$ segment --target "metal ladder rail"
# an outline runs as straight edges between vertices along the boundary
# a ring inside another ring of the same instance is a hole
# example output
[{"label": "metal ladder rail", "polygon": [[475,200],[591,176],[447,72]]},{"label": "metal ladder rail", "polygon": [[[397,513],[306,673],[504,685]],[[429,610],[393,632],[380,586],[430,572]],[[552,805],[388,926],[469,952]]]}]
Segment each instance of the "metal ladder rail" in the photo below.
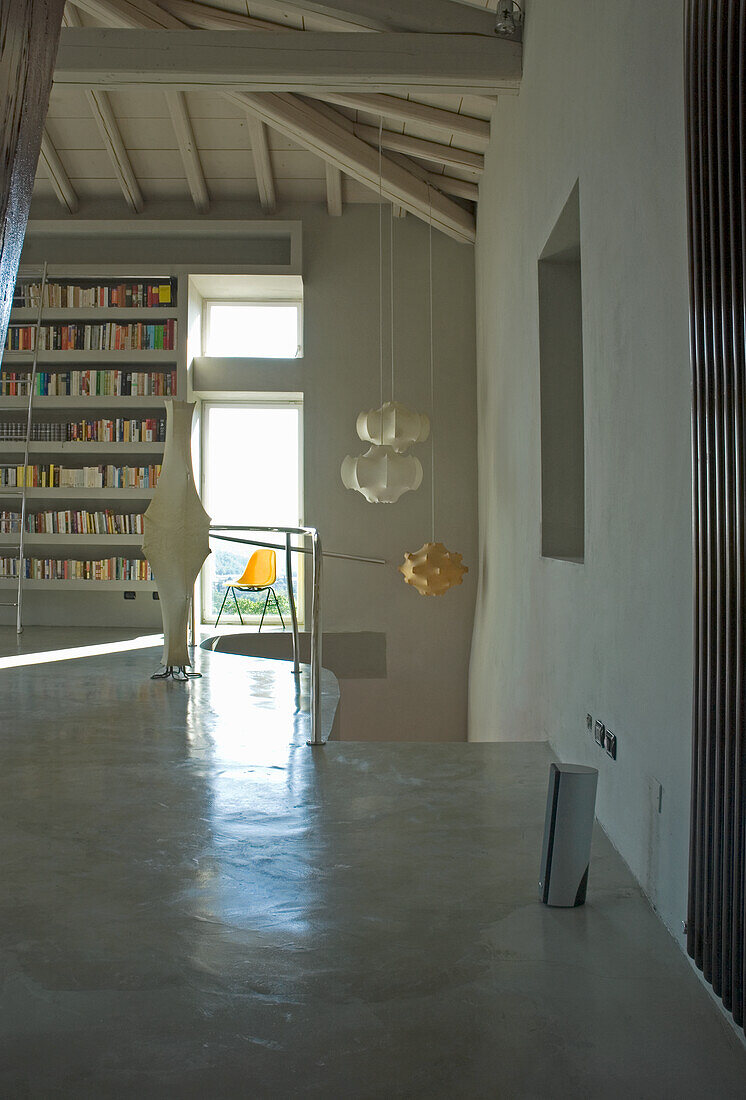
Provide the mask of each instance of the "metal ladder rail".
[{"label": "metal ladder rail", "polygon": [[46,288],[48,263],[44,261],[35,328],[34,353],[29,381],[26,428],[21,494],[21,510],[18,557],[18,579],[16,609],[16,631],[19,636],[23,631],[22,617],[25,546],[25,531],[27,506],[28,469],[33,413],[33,400],[35,393],[35,386],[44,298]]}]

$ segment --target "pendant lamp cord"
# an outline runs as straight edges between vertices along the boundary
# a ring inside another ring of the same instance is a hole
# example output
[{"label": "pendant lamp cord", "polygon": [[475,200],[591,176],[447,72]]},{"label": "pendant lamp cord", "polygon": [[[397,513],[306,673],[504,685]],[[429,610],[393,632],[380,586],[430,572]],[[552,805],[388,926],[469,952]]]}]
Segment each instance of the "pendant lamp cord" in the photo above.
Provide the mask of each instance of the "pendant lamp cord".
[{"label": "pendant lamp cord", "polygon": [[435,542],[435,457],[434,424],[435,411],[434,402],[434,356],[433,323],[433,268],[432,245],[432,205],[431,186],[428,182],[429,220],[429,235],[428,239],[429,251],[429,327],[430,349],[430,396],[431,420],[431,542]]},{"label": "pendant lamp cord", "polygon": [[394,206],[393,201],[390,206],[390,308],[391,330],[391,401],[394,402],[394,381],[395,365],[394,342]]},{"label": "pendant lamp cord", "polygon": [[[380,362],[379,366],[380,380],[380,404],[381,410],[383,405],[384,369],[383,332],[383,245],[382,198],[382,134],[383,118],[379,122],[378,161],[379,175],[379,354]],[[380,422],[380,444],[383,445],[383,414],[381,411]]]}]

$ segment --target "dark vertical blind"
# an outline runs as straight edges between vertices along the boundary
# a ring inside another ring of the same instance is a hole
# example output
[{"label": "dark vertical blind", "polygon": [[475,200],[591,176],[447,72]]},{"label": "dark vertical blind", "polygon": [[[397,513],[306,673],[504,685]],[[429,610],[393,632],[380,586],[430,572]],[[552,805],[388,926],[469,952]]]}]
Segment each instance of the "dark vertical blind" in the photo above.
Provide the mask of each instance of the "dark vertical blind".
[{"label": "dark vertical blind", "polygon": [[744,1021],[744,766],[744,597],[744,389],[746,382],[746,317],[744,295],[746,240],[746,0],[688,0],[686,11],[686,69],[692,373],[693,499],[695,580],[695,652],[691,840],[687,943],[689,953],[741,1027]]}]

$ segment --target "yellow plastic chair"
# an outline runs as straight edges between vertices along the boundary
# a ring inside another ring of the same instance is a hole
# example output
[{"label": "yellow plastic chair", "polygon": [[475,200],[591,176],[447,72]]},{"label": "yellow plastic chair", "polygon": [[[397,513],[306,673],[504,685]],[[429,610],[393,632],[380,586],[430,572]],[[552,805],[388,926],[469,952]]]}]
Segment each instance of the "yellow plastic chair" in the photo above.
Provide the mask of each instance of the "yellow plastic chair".
[{"label": "yellow plastic chair", "polygon": [[284,630],[285,624],[276,594],[273,587],[276,580],[276,555],[274,550],[266,548],[259,548],[252,554],[241,577],[227,586],[224,598],[215,625],[218,625],[229,593],[232,593],[241,624],[244,624],[237,598],[236,591],[251,592],[268,591],[260,622],[259,631],[261,631],[270,596],[273,598]]}]

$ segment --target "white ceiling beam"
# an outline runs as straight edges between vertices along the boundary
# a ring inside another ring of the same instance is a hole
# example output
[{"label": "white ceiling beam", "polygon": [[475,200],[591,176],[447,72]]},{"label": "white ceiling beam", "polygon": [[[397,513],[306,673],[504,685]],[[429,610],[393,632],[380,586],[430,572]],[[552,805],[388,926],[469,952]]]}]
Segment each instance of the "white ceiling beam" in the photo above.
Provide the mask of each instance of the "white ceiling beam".
[{"label": "white ceiling beam", "polygon": [[76,0],[76,6],[90,14],[101,19],[109,26],[125,29],[145,28],[150,29],[177,29],[184,24],[152,0]]},{"label": "white ceiling beam", "polygon": [[261,9],[277,11],[279,17],[324,17],[356,26],[362,30],[375,31],[395,30],[437,33],[456,33],[494,35],[495,18],[493,13],[478,9],[466,10],[450,0],[333,0],[323,3],[312,0],[260,0]]},{"label": "white ceiling beam", "polygon": [[448,176],[435,173],[427,173],[428,179],[435,187],[439,188],[442,192],[474,202],[478,202],[479,194],[479,189],[478,184]]},{"label": "white ceiling beam", "polygon": [[[86,90],[86,98],[110,159],[127,205],[136,213],[141,213],[144,205],[142,193],[136,178],[108,97],[105,92]],[[78,9],[83,3],[73,6],[67,3],[65,11],[65,21],[69,27],[80,28],[80,18]],[[113,19],[119,17],[113,9],[107,17]],[[142,13],[140,17],[144,22],[148,15]]]},{"label": "white ceiling beam", "polygon": [[[280,30],[295,31],[302,29],[310,30],[360,32],[369,29],[343,18],[323,16],[310,12],[302,12],[293,5],[272,5],[269,0],[259,6],[267,9],[276,19],[258,17],[201,4],[194,0],[159,0],[162,6],[190,26],[208,29],[223,29]],[[304,26],[300,29],[296,23],[301,18]],[[286,22],[289,17],[296,22]],[[252,1],[252,10],[257,7]]]},{"label": "white ceiling beam", "polygon": [[328,102],[406,123],[412,123],[428,127],[444,134],[465,137],[479,142],[486,146],[490,136],[490,125],[489,121],[460,114],[456,112],[415,102],[384,94],[350,94],[326,93],[324,99]]},{"label": "white ceiling beam", "polygon": [[[331,168],[348,174],[378,192],[378,153],[351,133],[352,123],[326,104],[311,104],[292,96],[237,96],[228,92],[225,96],[237,102],[262,121],[267,122],[317,155]],[[404,164],[393,164],[389,157],[381,159],[385,175],[385,193],[390,190],[396,196],[409,195],[411,199],[410,211],[425,221],[429,220],[432,191],[427,185],[425,171],[412,164],[408,166],[404,157],[399,158]],[[473,216],[445,198],[437,199],[432,205],[433,224],[459,240],[471,242],[475,239],[475,225]]]},{"label": "white ceiling beam", "polygon": [[276,193],[266,127],[262,121],[251,112],[247,112],[247,121],[261,207],[264,212],[270,214],[276,210]]},{"label": "white ceiling beam", "polygon": [[192,0],[160,0],[160,6],[182,21],[184,25],[193,28],[229,30],[264,30],[277,31],[294,28],[283,28],[282,24],[256,18],[240,13],[212,7]]},{"label": "white ceiling beam", "polygon": [[107,89],[152,86],[186,89],[209,86],[255,92],[291,91],[323,95],[324,91],[365,91],[378,93],[477,94],[517,88],[521,74],[521,45],[509,41],[469,35],[389,33],[363,34],[308,32],[231,32],[193,30],[187,35],[175,35],[165,30],[64,29],[61,34],[54,79],[57,84]]},{"label": "white ceiling beam", "polygon": [[42,137],[40,155],[50,181],[61,204],[72,214],[77,212],[79,205],[78,197],[46,128]]},{"label": "white ceiling beam", "polygon": [[332,216],[341,216],[343,211],[342,186],[342,173],[338,168],[328,162],[325,164],[326,174],[327,207],[328,213]]},{"label": "white ceiling beam", "polygon": [[[474,174],[480,174],[484,169],[484,158],[482,154],[469,151],[387,130],[381,130],[380,135],[381,146],[420,159],[466,170]],[[378,127],[355,123],[352,131],[363,140],[378,147],[379,133]]]},{"label": "white ceiling beam", "polygon": [[136,213],[141,213],[144,205],[142,193],[135,175],[107,94],[99,91],[86,91],[86,97],[111,161],[127,205]]},{"label": "white ceiling beam", "polygon": [[195,207],[199,213],[206,213],[210,206],[210,198],[186,102],[185,94],[180,91],[166,91],[165,96],[192,199]]},{"label": "white ceiling beam", "polygon": [[428,170],[422,165],[397,152],[389,151],[388,156],[392,161],[409,172],[418,179],[443,193],[476,202],[479,196],[478,185],[470,181],[466,181]]},{"label": "white ceiling beam", "polygon": [[[379,191],[379,152],[350,132],[348,119],[338,123],[302,100],[287,94],[254,95],[237,92],[227,94],[228,98],[249,109],[266,123],[290,137],[305,148],[373,190]],[[398,204],[426,222],[432,214],[432,224],[460,241],[473,243],[475,239],[475,222],[472,214],[446,197],[436,194],[430,199],[428,184],[387,157],[381,157],[380,191],[387,200]]]}]

